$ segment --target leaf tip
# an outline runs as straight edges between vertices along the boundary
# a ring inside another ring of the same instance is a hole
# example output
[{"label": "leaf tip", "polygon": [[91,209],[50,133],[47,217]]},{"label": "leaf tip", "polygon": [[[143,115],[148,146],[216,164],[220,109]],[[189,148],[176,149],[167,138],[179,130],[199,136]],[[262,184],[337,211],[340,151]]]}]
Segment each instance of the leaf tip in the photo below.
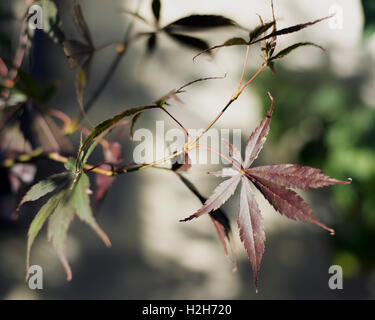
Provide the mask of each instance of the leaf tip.
[{"label": "leaf tip", "polygon": [[179,220],[179,222],[187,222],[194,219],[195,218],[196,218],[198,217],[194,214],[184,219]]},{"label": "leaf tip", "polygon": [[102,239],[104,243],[108,248],[112,247],[112,243],[111,242],[107,236],[103,237],[102,238]]}]

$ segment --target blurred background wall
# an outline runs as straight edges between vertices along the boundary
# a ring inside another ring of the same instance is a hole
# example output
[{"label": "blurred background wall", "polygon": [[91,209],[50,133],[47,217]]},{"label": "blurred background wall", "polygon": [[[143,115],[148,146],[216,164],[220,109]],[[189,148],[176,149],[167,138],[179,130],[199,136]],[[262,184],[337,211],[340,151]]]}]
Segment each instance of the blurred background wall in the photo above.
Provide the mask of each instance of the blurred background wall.
[{"label": "blurred background wall", "polygon": [[[208,216],[183,224],[177,222],[199,208],[200,203],[171,173],[152,169],[119,177],[110,190],[99,212],[98,221],[111,239],[113,247],[106,249],[87,226],[75,221],[69,233],[68,255],[73,271],[73,280],[67,284],[64,272],[43,231],[36,241],[32,254],[32,263],[42,265],[44,270],[44,290],[30,291],[24,282],[24,272],[27,228],[40,203],[28,206],[16,222],[10,219],[14,202],[9,190],[6,173],[2,168],[0,238],[0,298],[5,299],[101,299],[317,299],[375,298],[375,122],[375,8],[372,0],[275,0],[275,9],[279,28],[316,19],[328,15],[333,5],[342,9],[342,29],[330,28],[329,22],[322,22],[299,33],[278,38],[278,50],[296,41],[312,41],[327,48],[324,53],[314,48],[301,48],[276,65],[276,75],[266,70],[219,121],[216,128],[240,128],[245,140],[268,109],[267,90],[275,96],[276,106],[267,143],[256,164],[295,163],[322,168],[324,173],[339,179],[353,178],[353,184],[302,193],[318,218],[337,230],[334,237],[315,226],[287,220],[274,211],[263,198],[257,195],[265,221],[267,240],[259,278],[259,293],[255,295],[250,264],[237,236],[236,240],[239,251],[239,272],[231,273],[232,266],[227,260]],[[192,62],[195,52],[162,38],[153,57],[145,60],[145,42],[140,42],[130,49],[105,91],[89,114],[89,119],[95,124],[130,106],[146,104],[188,81],[202,77],[227,75],[225,79],[208,81],[191,87],[181,97],[185,105],[174,103],[170,111],[189,128],[203,128],[213,119],[236,88],[241,74],[245,49],[240,47],[219,50],[213,58],[201,57]],[[44,35],[38,32],[31,58],[32,72],[43,83],[57,82],[59,87],[49,106],[59,109],[74,117],[78,108],[74,88],[75,71],[70,69],[63,52]],[[258,24],[257,13],[266,19],[271,19],[269,1],[227,0],[162,0],[161,25],[192,13],[222,14],[235,20],[245,27],[252,28]],[[134,10],[137,2],[132,0],[82,1],[82,6],[96,45],[121,41],[130,19],[123,9]],[[1,37],[10,54],[17,45],[20,22],[7,18],[9,14],[19,20],[25,9],[24,0],[1,1]],[[87,95],[93,92],[116,53],[114,44],[95,54]],[[206,197],[220,180],[205,173],[215,168],[198,164],[186,174]],[[328,268],[333,264],[342,265],[344,272],[344,289],[333,291],[328,288]],[[71,19],[71,1],[57,1],[65,32],[73,39],[77,34]],[[241,36],[247,33],[231,29],[199,34],[214,45],[235,35]],[[138,126],[155,130],[155,120],[162,118],[171,129],[174,124],[160,112],[149,112],[139,121]],[[235,235],[238,200],[236,196],[224,207],[231,219]],[[249,59],[248,78],[262,62],[259,50],[254,48]],[[38,170],[37,180],[62,167],[44,160]],[[127,160],[131,160],[133,144],[126,137],[122,141]],[[140,14],[151,19],[150,1],[143,0]],[[148,31],[147,27],[140,22],[138,29]],[[77,144],[78,134],[73,137]]]}]

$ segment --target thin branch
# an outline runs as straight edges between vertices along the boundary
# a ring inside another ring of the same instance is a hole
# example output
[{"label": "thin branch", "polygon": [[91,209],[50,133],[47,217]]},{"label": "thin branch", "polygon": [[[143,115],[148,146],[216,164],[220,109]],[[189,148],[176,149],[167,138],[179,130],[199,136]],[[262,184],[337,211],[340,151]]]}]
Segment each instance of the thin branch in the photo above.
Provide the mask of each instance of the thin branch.
[{"label": "thin branch", "polygon": [[[133,17],[127,29],[123,40],[121,49],[118,52],[107,72],[101,81],[89,100],[84,104],[83,108],[73,121],[73,126],[70,130],[74,130],[79,123],[81,122],[84,117],[84,114],[88,112],[102,93],[108,84],[116,70],[123,57],[127,51],[132,38],[129,37],[133,29],[135,22],[135,17]],[[141,0],[139,0],[138,3],[137,12],[140,6]]]},{"label": "thin branch", "polygon": [[241,77],[240,82],[238,87],[238,91],[240,91],[244,77],[246,70],[248,59],[248,58],[250,51],[250,47],[252,46],[248,45],[247,48],[245,59],[244,66],[243,68]]},{"label": "thin branch", "polygon": [[185,127],[173,116],[163,107],[161,105],[160,109],[162,110],[177,123],[185,133],[188,138],[189,136],[189,134]]},{"label": "thin branch", "polygon": [[220,157],[224,159],[240,171],[242,171],[242,170],[241,166],[239,166],[232,160],[220,152],[210,147],[203,145],[197,144],[195,145],[197,148],[201,148],[201,147],[213,152],[220,156]]}]

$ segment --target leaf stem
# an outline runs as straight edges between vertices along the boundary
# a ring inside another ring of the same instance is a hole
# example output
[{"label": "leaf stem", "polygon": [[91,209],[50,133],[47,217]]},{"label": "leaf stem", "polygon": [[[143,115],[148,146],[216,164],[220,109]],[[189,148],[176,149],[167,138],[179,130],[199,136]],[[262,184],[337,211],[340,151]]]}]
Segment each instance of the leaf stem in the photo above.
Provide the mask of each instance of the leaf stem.
[{"label": "leaf stem", "polygon": [[236,164],[236,163],[226,156],[220,152],[210,147],[203,145],[197,144],[194,146],[198,148],[202,147],[217,154],[228,162],[232,165],[241,172],[242,168]]},{"label": "leaf stem", "polygon": [[244,66],[243,68],[241,77],[239,85],[237,91],[240,91],[241,89],[242,84],[244,77],[245,73],[248,60],[248,58],[250,50],[250,45],[248,45],[247,48],[245,59]]},{"label": "leaf stem", "polygon": [[164,107],[160,106],[161,111],[162,110],[177,123],[180,127],[185,133],[188,138],[189,136],[189,134],[185,127],[173,116],[167,111]]},{"label": "leaf stem", "polygon": [[263,64],[262,66],[254,75],[249,81],[247,81],[243,88],[236,92],[220,112],[210,124],[204,129],[202,133],[193,140],[190,144],[191,145],[195,144],[210,128],[214,125],[229,107],[235,100],[237,100],[240,95],[244,90],[252,81],[256,79],[256,78],[267,66],[267,64]]}]

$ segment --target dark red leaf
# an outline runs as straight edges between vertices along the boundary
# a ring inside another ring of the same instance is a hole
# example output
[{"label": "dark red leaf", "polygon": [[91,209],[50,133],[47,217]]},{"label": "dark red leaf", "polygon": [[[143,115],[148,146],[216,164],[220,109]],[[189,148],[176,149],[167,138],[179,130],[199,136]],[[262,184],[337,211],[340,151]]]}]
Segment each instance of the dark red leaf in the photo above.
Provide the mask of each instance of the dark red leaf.
[{"label": "dark red leaf", "polygon": [[320,188],[326,186],[338,184],[347,184],[351,182],[347,181],[343,181],[335,179],[321,173],[320,169],[305,166],[290,164],[281,164],[277,165],[262,166],[248,169],[245,171],[250,175],[256,178],[260,178],[285,187],[302,189],[315,188]]},{"label": "dark red leaf", "polygon": [[194,218],[196,218],[206,213],[216,210],[227,201],[230,197],[234,193],[237,186],[240,181],[241,175],[236,175],[226,180],[220,184],[216,187],[213,193],[207,200],[202,207],[189,217],[180,221],[188,221]]},{"label": "dark red leaf", "polygon": [[313,223],[329,231],[333,236],[334,230],[328,227],[321,222],[313,215],[312,210],[307,203],[306,204],[299,195],[293,191],[265,180],[249,176],[252,182],[274,208],[280,213],[291,219],[300,221]]},{"label": "dark red leaf", "polygon": [[[99,166],[102,169],[107,170],[111,170],[113,165],[120,164],[123,160],[123,156],[122,149],[120,144],[116,142],[109,142],[107,147],[103,147],[104,159],[106,163]],[[106,176],[101,174],[96,174],[96,184],[97,188],[95,196],[95,201],[101,201],[105,197],[106,193],[111,186],[115,178],[115,177]]]},{"label": "dark red leaf", "polygon": [[240,202],[240,207],[238,217],[238,225],[240,232],[240,240],[243,242],[253,268],[254,276],[254,284],[257,289],[257,281],[260,264],[264,250],[265,235],[262,217],[254,196],[251,190],[249,181],[246,177],[242,177],[242,182]]},{"label": "dark red leaf", "polygon": [[263,146],[266,140],[267,134],[268,136],[271,118],[273,111],[274,104],[272,96],[268,93],[272,101],[270,109],[267,114],[267,115],[260,124],[253,132],[250,136],[246,144],[245,155],[245,159],[243,164],[243,168],[249,168],[250,166],[257,157]]}]

